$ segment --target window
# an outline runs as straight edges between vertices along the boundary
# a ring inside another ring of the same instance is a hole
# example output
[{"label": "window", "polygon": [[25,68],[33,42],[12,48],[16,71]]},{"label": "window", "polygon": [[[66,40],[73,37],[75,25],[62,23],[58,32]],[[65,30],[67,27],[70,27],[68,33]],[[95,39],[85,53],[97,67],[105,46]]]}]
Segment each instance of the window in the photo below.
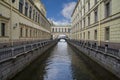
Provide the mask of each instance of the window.
[{"label": "window", "polygon": [[24,4],[23,0],[19,0],[19,12],[23,13],[23,4]]},{"label": "window", "polygon": [[95,22],[99,21],[98,20],[98,11],[99,10],[95,9],[94,14],[95,18]]},{"label": "window", "polygon": [[35,18],[35,10],[33,10],[33,21]]},{"label": "window", "polygon": [[90,9],[90,0],[88,0],[88,12]]},{"label": "window", "polygon": [[90,13],[88,16],[88,27],[90,24]]},{"label": "window", "polygon": [[23,37],[23,28],[20,28],[20,37]]},{"label": "window", "polygon": [[32,7],[30,7],[29,12],[29,17],[31,18],[32,11]]},{"label": "window", "polygon": [[82,39],[82,33],[80,33],[80,39]]},{"label": "window", "polygon": [[1,36],[5,36],[5,23],[1,23]]},{"label": "window", "polygon": [[85,4],[85,0],[84,1],[84,6]]},{"label": "window", "polygon": [[85,17],[84,19],[84,28],[85,26]]},{"label": "window", "polygon": [[28,3],[26,1],[25,6],[25,16],[27,16],[28,12]]},{"label": "window", "polygon": [[56,27],[56,31],[57,33],[57,29]]},{"label": "window", "polygon": [[85,31],[83,34],[84,40],[85,38]]},{"label": "window", "polygon": [[97,0],[94,0],[96,5],[97,1]]},{"label": "window", "polygon": [[62,27],[62,31],[63,33],[63,29]]},{"label": "window", "polygon": [[52,28],[52,32],[54,32],[54,28]]},{"label": "window", "polygon": [[106,27],[105,30],[105,40],[109,40],[110,36],[110,31],[109,27]]},{"label": "window", "polygon": [[82,28],[82,19],[81,21],[81,30]]},{"label": "window", "polygon": [[109,2],[105,2],[105,17],[111,16],[110,15],[110,0]]},{"label": "window", "polygon": [[66,29],[65,27],[65,31],[66,33]]},{"label": "window", "polygon": [[59,27],[59,31],[60,33],[60,29]]},{"label": "window", "polygon": [[84,8],[84,16],[85,14],[85,6]]},{"label": "window", "polygon": [[70,33],[70,29],[68,29],[69,34]]},{"label": "window", "polygon": [[37,37],[37,30],[35,28],[35,37]]},{"label": "window", "polygon": [[32,37],[32,30],[30,28],[30,37]]},{"label": "window", "polygon": [[36,17],[35,22],[37,22],[37,15],[38,15],[36,11]]},{"label": "window", "polygon": [[28,37],[28,29],[26,29],[26,37]]},{"label": "window", "polygon": [[97,40],[97,30],[95,30],[94,33],[94,39]]},{"label": "window", "polygon": [[90,39],[90,31],[88,31],[88,39]]},{"label": "window", "polygon": [[38,14],[38,23],[41,23],[39,22],[40,20],[40,14]]},{"label": "window", "polygon": [[42,17],[40,13],[40,24],[41,26]]}]

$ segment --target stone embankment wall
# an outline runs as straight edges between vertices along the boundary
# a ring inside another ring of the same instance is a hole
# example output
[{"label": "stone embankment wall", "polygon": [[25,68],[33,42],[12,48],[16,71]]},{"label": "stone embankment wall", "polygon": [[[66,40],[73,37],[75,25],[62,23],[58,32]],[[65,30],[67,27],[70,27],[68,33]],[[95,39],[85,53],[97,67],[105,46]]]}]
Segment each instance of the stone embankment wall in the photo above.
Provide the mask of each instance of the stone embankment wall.
[{"label": "stone embankment wall", "polygon": [[47,50],[53,46],[57,43],[57,40],[45,40],[47,41],[44,41],[40,42],[42,41],[32,44],[30,44],[18,46],[5,49],[0,49],[0,80],[8,80],[15,76],[16,74],[22,70],[27,66],[34,60],[42,54]]},{"label": "stone embankment wall", "polygon": [[90,58],[94,61],[96,62],[105,68],[109,71],[116,75],[116,76],[120,78],[120,50],[108,49],[110,48],[105,47],[95,46],[91,44],[82,43],[82,42],[75,40],[67,40],[68,43],[77,49],[81,52],[88,56]]}]

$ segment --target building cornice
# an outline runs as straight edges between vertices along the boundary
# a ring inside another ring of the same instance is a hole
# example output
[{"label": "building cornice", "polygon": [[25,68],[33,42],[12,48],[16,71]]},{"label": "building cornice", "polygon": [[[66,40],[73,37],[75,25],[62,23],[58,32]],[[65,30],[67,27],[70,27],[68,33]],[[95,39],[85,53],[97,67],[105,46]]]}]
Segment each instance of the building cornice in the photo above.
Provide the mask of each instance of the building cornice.
[{"label": "building cornice", "polygon": [[3,18],[7,20],[10,20],[10,18],[6,17],[1,14],[0,13],[0,18]]},{"label": "building cornice", "polygon": [[30,4],[34,4],[33,5],[41,14],[47,21],[50,25],[51,23],[49,21],[39,9],[32,0],[30,0],[28,1],[32,3]]},{"label": "building cornice", "polygon": [[78,0],[77,4],[76,4],[71,16],[72,17],[80,1],[81,0]]}]

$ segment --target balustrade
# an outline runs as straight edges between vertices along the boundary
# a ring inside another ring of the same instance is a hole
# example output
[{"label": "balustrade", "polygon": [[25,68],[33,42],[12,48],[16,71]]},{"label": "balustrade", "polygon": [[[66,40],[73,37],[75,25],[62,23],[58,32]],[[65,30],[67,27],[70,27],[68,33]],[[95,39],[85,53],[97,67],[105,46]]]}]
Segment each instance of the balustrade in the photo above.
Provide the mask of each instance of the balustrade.
[{"label": "balustrade", "polygon": [[6,60],[16,56],[24,53],[27,52],[31,51],[35,49],[41,48],[47,45],[48,45],[54,41],[51,40],[44,40],[46,41],[42,41],[38,42],[40,41],[35,41],[35,43],[27,44],[13,47],[0,49],[0,62],[2,62]]}]

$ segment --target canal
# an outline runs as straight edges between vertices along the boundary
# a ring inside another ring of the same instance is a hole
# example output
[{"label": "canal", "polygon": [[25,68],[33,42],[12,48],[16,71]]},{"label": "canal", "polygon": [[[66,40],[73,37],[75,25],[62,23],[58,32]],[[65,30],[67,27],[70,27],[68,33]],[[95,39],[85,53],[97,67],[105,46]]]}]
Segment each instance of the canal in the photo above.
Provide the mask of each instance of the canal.
[{"label": "canal", "polygon": [[83,55],[84,54],[77,51],[77,50],[72,47],[69,46],[64,40],[60,40],[57,44],[57,45],[52,48],[48,51],[43,54],[45,55],[42,55],[27,67],[22,71],[15,76],[12,80],[119,80],[119,79],[109,72],[87,57]]}]

